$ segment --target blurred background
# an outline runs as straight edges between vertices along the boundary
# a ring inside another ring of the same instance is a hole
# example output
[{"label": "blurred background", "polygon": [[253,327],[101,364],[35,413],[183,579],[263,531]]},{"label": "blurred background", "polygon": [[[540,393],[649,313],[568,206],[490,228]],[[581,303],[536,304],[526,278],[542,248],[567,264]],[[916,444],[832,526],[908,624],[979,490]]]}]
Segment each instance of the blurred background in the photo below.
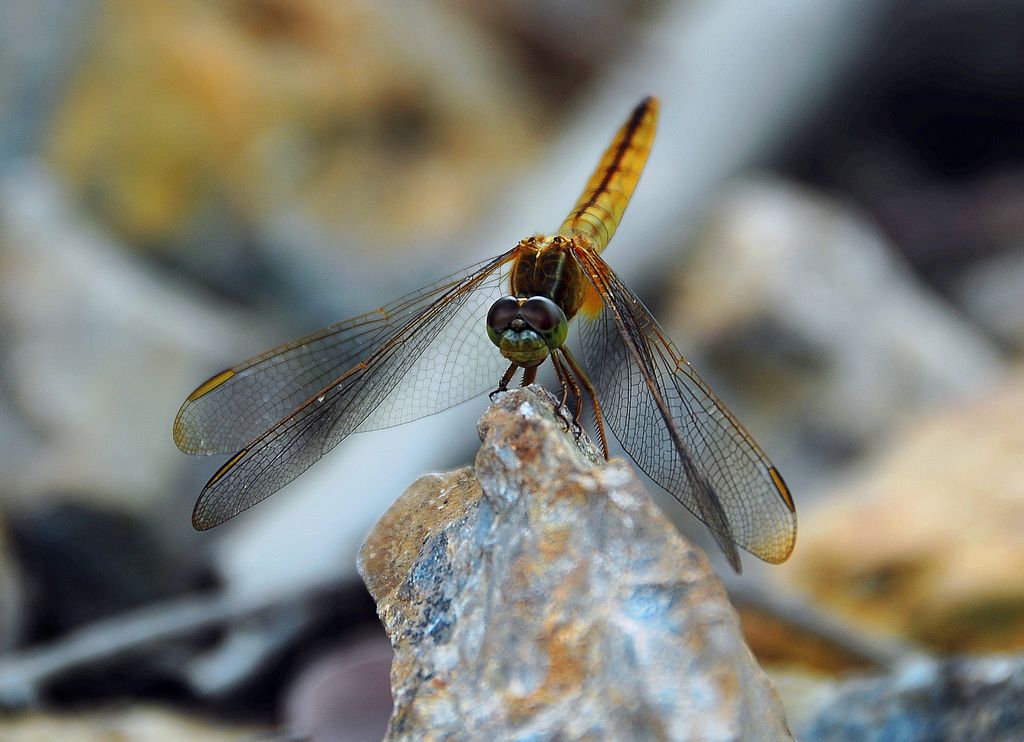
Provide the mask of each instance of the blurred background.
[{"label": "blurred background", "polygon": [[[606,259],[645,300],[689,358],[772,456],[794,491],[801,521],[796,552],[782,568],[747,559],[735,588],[752,647],[779,683],[795,730],[812,690],[866,666],[830,641],[809,642],[750,594],[781,596],[840,619],[854,630],[943,654],[1024,649],[1024,374],[1024,3],[1020,0],[792,0],[373,2],[369,0],[5,0],[0,8],[0,652],[0,735],[6,739],[229,739],[290,729],[322,739],[380,739],[389,710],[389,647],[353,566],[358,547],[375,520],[418,475],[471,462],[486,397],[400,428],[354,436],[283,492],[219,529],[199,535],[189,525],[193,498],[222,460],[188,458],[171,443],[171,421],[184,397],[207,376],[271,346],[373,307],[560,223],[617,127],[644,94],[662,97],[662,120],[648,167]],[[668,497],[658,495],[686,533],[706,544],[702,528]]]}]

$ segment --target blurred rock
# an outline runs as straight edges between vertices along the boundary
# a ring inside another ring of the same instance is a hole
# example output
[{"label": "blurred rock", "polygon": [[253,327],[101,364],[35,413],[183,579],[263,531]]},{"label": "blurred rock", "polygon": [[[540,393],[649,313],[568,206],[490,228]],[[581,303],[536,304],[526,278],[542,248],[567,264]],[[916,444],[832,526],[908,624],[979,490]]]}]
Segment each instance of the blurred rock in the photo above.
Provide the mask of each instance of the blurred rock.
[{"label": "blurred rock", "polygon": [[[5,478],[4,496],[32,506],[57,492],[140,511],[183,491],[183,473],[198,469],[171,444],[170,427],[177,409],[186,394],[214,370],[269,342],[265,329],[205,295],[162,282],[152,266],[123,253],[118,244],[73,210],[65,192],[46,169],[28,162],[0,179],[0,325],[5,335],[4,353],[0,357],[0,403],[6,400],[27,436],[0,452]],[[202,481],[197,475],[187,490],[195,489]],[[187,529],[187,513],[181,513],[182,530]]]},{"label": "blurred rock", "polygon": [[1024,738],[1024,658],[1017,656],[915,663],[888,677],[852,680],[834,686],[832,697],[816,717],[797,730],[799,738],[808,742],[971,742],[1016,742]]},{"label": "blurred rock", "polygon": [[15,160],[34,152],[49,125],[54,107],[69,69],[73,65],[84,27],[82,20],[90,15],[96,0],[5,0],[3,7],[3,21],[0,25],[0,122],[0,171]]},{"label": "blurred rock", "polygon": [[1019,352],[1024,352],[1024,313],[1021,299],[1024,295],[1024,249],[1017,248],[977,262],[961,272],[954,286],[955,295],[970,317],[1002,342]]},{"label": "blurred rock", "polygon": [[738,612],[744,637],[758,661],[772,674],[770,670],[778,667],[795,668],[825,676],[841,674],[857,670],[864,671],[872,668],[872,664],[863,656],[819,633],[813,633],[778,614],[745,603],[735,595],[730,594],[731,599]]},{"label": "blurred rock", "polygon": [[983,390],[1002,375],[999,353],[987,340],[916,280],[874,228],[844,206],[779,180],[765,179],[740,184],[719,200],[681,277],[669,320],[686,351],[759,440],[794,485],[827,471],[911,416]]},{"label": "blurred rock", "polygon": [[4,519],[0,516],[0,652],[12,648],[19,639],[26,622],[26,599],[20,566],[16,560]]},{"label": "blurred rock", "polygon": [[[788,723],[792,730],[803,730],[836,697],[836,687],[841,683],[834,676],[810,669],[793,665],[784,666],[765,663],[764,668],[781,699]],[[802,741],[804,737],[796,737]]]},{"label": "blurred rock", "polygon": [[977,258],[990,256],[1024,237],[1024,179],[1021,167],[1021,121],[1024,116],[1024,57],[1020,54],[1018,29],[1024,24],[1024,4],[1002,0],[934,0],[910,3],[878,3],[872,30],[861,54],[836,87],[790,135],[785,167],[801,179],[832,193],[843,193],[867,211],[926,280],[946,290]]},{"label": "blurred rock", "polygon": [[778,699],[742,641],[736,616],[705,557],[682,539],[642,489],[630,467],[619,459],[602,466],[592,445],[575,446],[546,396],[535,387],[504,394],[479,423],[483,445],[474,465],[479,486],[468,469],[421,479],[388,511],[365,542],[358,564],[397,652],[391,675],[396,704],[387,739],[457,738],[773,740],[790,738]]},{"label": "blurred rock", "polygon": [[594,76],[609,68],[613,69],[623,56],[635,51],[643,43],[645,27],[664,8],[658,3],[629,4],[613,0],[564,0],[558,3],[532,0],[449,0],[448,4],[473,17],[514,50],[525,64],[531,86],[543,90],[548,100],[566,100],[594,86]]},{"label": "blurred rock", "polygon": [[[93,21],[95,30],[52,127],[48,154],[83,199],[121,238],[138,247],[160,250],[235,292],[258,288],[266,278],[253,248],[267,247],[266,222],[284,213],[323,230],[323,239],[336,246],[344,236],[378,247],[448,234],[475,213],[534,145],[541,118],[529,116],[534,109],[530,88],[520,83],[509,57],[440,4],[395,6],[358,0],[270,0],[238,2],[115,0],[102,4]],[[283,261],[302,259],[294,254],[274,256]]]},{"label": "blurred rock", "polygon": [[392,709],[389,674],[394,654],[386,637],[381,633],[357,638],[343,648],[319,656],[302,671],[289,689],[285,702],[286,727],[297,734],[308,735],[309,742],[362,742],[381,739]]},{"label": "blurred rock", "polygon": [[802,510],[801,541],[795,558],[776,572],[808,592],[816,602],[867,626],[903,635],[928,646],[947,651],[982,651],[1024,649],[1024,582],[1021,577],[1024,547],[1024,375],[1018,372],[1001,388],[970,404],[961,404],[925,418],[888,439],[861,473],[840,486],[818,508]]},{"label": "blurred rock", "polygon": [[236,742],[240,739],[258,739],[258,729],[252,726],[217,724],[204,719],[154,707],[137,706],[133,707],[72,713],[35,713],[0,717],[0,737],[7,742],[41,742],[58,739],[64,742],[169,742],[192,740],[199,742]]},{"label": "blurred rock", "polygon": [[85,503],[62,502],[42,506],[12,518],[11,531],[23,560],[26,579],[32,587],[31,630],[26,640],[36,642],[53,639],[85,624],[182,593],[195,586],[196,574],[162,543],[158,533],[143,520],[117,510],[107,511]]}]

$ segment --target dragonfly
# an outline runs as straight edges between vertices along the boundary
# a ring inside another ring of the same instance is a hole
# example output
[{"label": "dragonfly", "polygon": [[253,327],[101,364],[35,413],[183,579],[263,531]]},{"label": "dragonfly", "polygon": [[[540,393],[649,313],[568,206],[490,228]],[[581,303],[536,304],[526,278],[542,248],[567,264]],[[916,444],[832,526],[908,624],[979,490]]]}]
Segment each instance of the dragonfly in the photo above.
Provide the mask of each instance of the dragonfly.
[{"label": "dragonfly", "polygon": [[561,387],[563,406],[572,390],[578,420],[586,394],[604,455],[608,457],[607,427],[640,469],[706,525],[735,571],[741,571],[739,547],[772,564],[786,560],[793,550],[797,531],[795,502],[782,476],[748,432],[705,383],[634,293],[600,256],[617,229],[647,161],[657,126],[659,100],[650,96],[638,104],[606,150],[576,203],[555,234],[529,236],[506,252],[470,266],[363,315],[330,326],[242,362],[200,384],[185,400],[173,425],[176,446],[190,454],[232,454],[204,485],[191,518],[197,530],[213,528],[265,499],[301,474],[350,434],[402,424],[455,406],[489,390],[505,390],[521,369],[523,386],[535,382],[539,366],[549,359]]}]

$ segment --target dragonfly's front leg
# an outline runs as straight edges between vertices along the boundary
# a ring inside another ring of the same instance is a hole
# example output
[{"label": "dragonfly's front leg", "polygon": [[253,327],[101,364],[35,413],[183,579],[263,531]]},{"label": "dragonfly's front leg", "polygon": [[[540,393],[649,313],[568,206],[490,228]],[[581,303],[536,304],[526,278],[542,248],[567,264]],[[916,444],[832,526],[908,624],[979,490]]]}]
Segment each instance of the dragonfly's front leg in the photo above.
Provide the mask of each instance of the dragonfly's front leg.
[{"label": "dragonfly's front leg", "polygon": [[595,414],[595,424],[600,440],[603,453],[606,460],[610,458],[601,409],[593,384],[583,369],[573,356],[567,347],[563,346],[561,350],[567,365],[586,390],[591,400]]},{"label": "dragonfly's front leg", "polygon": [[[559,406],[560,415],[569,415],[566,406],[569,393],[571,389],[575,399],[576,413],[571,417],[573,433],[578,441],[582,433],[582,428],[579,421],[582,411],[582,397],[580,389],[571,373],[566,367],[565,363],[556,351],[551,353],[551,360],[561,387],[561,398]],[[568,420],[566,426],[567,432],[571,429]]]},{"label": "dragonfly's front leg", "polygon": [[569,394],[570,386],[564,366],[556,353],[552,353],[551,358],[561,389],[559,405],[560,409],[565,408]]},{"label": "dragonfly's front leg", "polygon": [[498,388],[490,393],[489,398],[493,402],[496,394],[507,391],[508,385],[511,381],[519,367],[516,363],[512,363],[500,379]]}]

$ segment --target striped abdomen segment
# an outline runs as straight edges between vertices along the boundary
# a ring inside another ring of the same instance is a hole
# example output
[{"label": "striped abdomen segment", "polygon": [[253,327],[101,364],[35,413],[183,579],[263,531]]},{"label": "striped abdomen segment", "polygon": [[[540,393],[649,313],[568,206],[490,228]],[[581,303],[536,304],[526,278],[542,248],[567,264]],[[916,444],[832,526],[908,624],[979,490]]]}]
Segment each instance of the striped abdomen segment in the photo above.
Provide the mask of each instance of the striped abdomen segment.
[{"label": "striped abdomen segment", "polygon": [[559,234],[570,237],[579,236],[586,240],[595,251],[600,252],[609,242],[616,229],[635,188],[650,151],[656,128],[659,104],[657,98],[647,97],[635,108],[629,119],[618,131],[614,140],[603,156],[576,205],[560,227]]}]

